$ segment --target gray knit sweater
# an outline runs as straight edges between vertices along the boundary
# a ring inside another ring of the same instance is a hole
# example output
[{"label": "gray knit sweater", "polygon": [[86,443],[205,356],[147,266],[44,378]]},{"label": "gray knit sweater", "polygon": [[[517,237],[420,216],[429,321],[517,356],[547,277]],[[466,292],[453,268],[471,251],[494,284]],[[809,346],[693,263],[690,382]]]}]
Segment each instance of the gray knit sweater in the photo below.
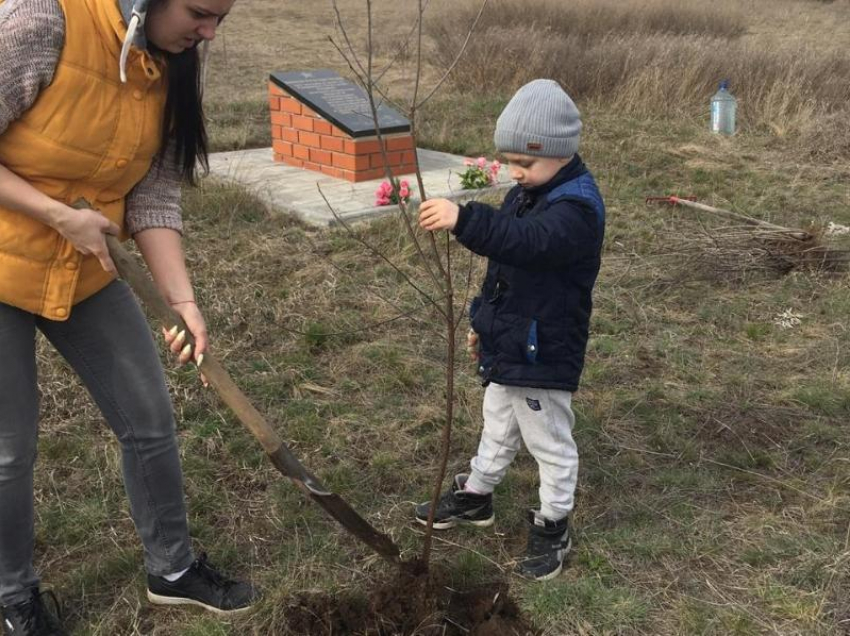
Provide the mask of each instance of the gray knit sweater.
[{"label": "gray knit sweater", "polygon": [[[64,15],[58,0],[6,0],[0,6],[0,135],[34,103],[40,91],[51,83],[64,42],[65,30]],[[173,147],[169,146],[155,161],[145,178],[136,185],[126,198],[125,224],[129,233],[134,234],[145,229],[160,227],[170,228],[182,232],[182,222],[180,209],[181,175],[173,160]]]}]

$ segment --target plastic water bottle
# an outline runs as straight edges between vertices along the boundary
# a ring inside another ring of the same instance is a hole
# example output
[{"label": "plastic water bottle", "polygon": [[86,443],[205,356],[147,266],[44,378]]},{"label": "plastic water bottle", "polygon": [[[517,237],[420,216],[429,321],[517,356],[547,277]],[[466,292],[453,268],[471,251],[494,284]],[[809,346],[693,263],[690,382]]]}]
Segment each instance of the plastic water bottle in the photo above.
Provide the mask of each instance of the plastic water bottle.
[{"label": "plastic water bottle", "polygon": [[711,97],[711,131],[715,133],[729,135],[735,134],[737,100],[728,92],[728,80],[723,80],[719,86],[719,90]]}]

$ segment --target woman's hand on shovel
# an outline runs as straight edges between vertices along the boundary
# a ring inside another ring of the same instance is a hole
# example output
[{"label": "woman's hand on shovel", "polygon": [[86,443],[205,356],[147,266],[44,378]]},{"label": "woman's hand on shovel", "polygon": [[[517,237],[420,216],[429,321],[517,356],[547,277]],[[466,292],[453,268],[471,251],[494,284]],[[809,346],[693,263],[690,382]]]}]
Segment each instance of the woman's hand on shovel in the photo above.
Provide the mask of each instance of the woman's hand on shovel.
[{"label": "woman's hand on shovel", "polygon": [[[181,331],[176,325],[170,329],[162,328],[163,336],[167,345],[173,354],[177,356],[179,366],[183,366],[191,360],[195,361],[196,365],[200,368],[203,362],[203,354],[206,349],[208,340],[205,321],[194,300],[171,303],[172,308],[180,315],[195,340],[195,347],[187,343],[187,335],[185,331]],[[200,378],[205,387],[209,383],[201,372]]]}]

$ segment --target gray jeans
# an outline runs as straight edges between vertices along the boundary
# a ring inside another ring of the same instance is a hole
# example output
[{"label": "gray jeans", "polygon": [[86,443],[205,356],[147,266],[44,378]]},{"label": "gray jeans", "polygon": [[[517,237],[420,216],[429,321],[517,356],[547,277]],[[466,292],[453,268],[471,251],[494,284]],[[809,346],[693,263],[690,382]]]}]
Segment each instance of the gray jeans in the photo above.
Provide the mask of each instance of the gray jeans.
[{"label": "gray jeans", "polygon": [[34,528],[33,493],[33,469],[35,461],[39,406],[35,349],[35,330],[40,330],[78,373],[121,444],[123,477],[132,517],[144,547],[146,569],[157,576],[187,568],[193,560],[188,531],[173,411],[158,353],[148,325],[134,296],[125,283],[117,281],[74,307],[67,322],[52,321],[0,303],[0,604],[11,604],[26,599],[29,588],[39,584],[33,565]]}]

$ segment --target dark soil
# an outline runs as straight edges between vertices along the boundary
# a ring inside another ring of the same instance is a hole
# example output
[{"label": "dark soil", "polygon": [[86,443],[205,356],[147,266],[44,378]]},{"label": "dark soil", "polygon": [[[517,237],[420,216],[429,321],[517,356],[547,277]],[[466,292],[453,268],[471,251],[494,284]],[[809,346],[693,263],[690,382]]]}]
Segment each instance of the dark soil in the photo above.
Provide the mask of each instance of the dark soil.
[{"label": "dark soil", "polygon": [[493,582],[462,591],[453,589],[445,572],[436,571],[432,568],[431,573],[417,573],[407,570],[399,571],[396,576],[374,589],[366,596],[347,595],[335,598],[319,594],[305,594],[296,598],[286,612],[289,633],[308,636],[321,634],[369,636],[535,636],[539,633],[522,617],[516,604],[509,598],[507,584],[503,581]]}]

